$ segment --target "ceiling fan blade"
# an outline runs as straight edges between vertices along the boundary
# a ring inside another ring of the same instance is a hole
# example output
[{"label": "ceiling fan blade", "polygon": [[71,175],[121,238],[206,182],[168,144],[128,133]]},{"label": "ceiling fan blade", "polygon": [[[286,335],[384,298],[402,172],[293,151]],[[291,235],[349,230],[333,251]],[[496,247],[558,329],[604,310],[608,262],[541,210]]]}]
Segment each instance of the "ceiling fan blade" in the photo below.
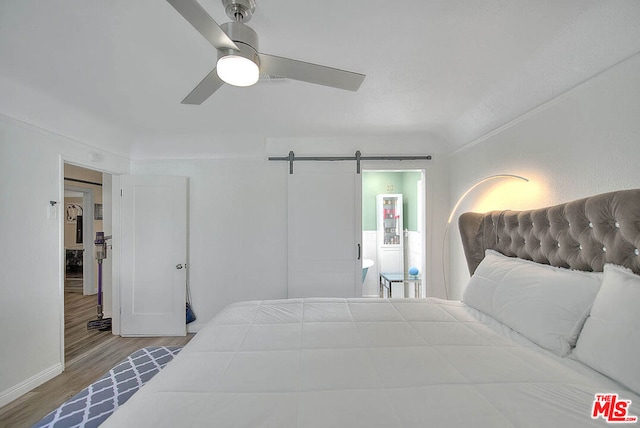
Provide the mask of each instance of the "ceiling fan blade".
[{"label": "ceiling fan blade", "polygon": [[238,47],[218,25],[215,21],[196,0],[166,0],[199,32],[217,49],[230,49],[239,50]]},{"label": "ceiling fan blade", "polygon": [[301,81],[353,91],[357,91],[365,78],[364,74],[357,73],[325,66],[295,60],[266,54],[259,53],[261,72],[269,75],[278,76]]},{"label": "ceiling fan blade", "polygon": [[181,102],[183,104],[200,105],[207,99],[225,83],[218,77],[218,75],[215,67]]}]

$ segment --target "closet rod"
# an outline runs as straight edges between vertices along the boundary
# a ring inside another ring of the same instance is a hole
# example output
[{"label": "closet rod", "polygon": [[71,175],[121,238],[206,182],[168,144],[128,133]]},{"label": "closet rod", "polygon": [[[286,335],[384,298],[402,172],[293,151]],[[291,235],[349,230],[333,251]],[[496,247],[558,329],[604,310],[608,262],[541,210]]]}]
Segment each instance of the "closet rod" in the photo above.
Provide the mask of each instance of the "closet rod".
[{"label": "closet rod", "polygon": [[406,160],[432,160],[432,155],[420,156],[362,156],[360,151],[356,151],[354,156],[295,156],[294,152],[290,150],[288,156],[276,157],[269,157],[268,161],[285,161],[289,162],[289,173],[293,175],[293,163],[296,161],[357,161],[357,173],[360,174],[361,170],[360,165],[360,161],[365,160],[377,160],[375,161],[397,160],[401,161]]}]

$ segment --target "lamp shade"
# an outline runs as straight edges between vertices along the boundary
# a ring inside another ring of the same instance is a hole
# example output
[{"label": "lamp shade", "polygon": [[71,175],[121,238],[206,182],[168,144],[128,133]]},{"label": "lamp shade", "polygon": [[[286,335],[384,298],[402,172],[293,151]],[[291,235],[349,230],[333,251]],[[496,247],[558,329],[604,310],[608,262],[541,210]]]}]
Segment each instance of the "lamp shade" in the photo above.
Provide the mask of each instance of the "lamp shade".
[{"label": "lamp shade", "polygon": [[253,61],[243,56],[230,54],[219,58],[217,64],[217,73],[221,80],[233,86],[250,86],[256,83],[259,78],[259,66]]}]

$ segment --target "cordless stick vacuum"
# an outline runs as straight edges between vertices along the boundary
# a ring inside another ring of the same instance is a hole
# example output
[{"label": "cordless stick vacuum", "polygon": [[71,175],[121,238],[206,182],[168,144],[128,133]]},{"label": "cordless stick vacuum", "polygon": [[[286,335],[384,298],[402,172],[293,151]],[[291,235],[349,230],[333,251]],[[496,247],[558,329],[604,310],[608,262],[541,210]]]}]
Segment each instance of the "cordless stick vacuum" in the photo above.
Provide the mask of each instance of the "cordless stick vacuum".
[{"label": "cordless stick vacuum", "polygon": [[97,306],[97,320],[92,320],[87,323],[87,329],[90,330],[96,329],[100,331],[111,331],[112,327],[112,318],[103,318],[103,305],[102,282],[102,268],[103,260],[107,258],[107,240],[112,238],[109,236],[104,237],[104,232],[96,232],[96,239],[94,243],[96,246],[96,256],[98,263],[98,283]]}]

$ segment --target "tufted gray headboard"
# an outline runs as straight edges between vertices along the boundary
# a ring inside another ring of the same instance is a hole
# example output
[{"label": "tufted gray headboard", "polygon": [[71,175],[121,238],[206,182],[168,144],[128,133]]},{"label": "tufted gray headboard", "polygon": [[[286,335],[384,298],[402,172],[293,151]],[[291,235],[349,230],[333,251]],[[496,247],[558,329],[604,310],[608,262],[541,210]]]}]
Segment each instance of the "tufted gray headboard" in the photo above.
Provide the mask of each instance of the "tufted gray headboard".
[{"label": "tufted gray headboard", "polygon": [[585,271],[602,271],[605,263],[611,263],[627,267],[640,275],[640,188],[606,193],[546,208],[523,211],[494,211],[482,214],[469,212],[461,215],[458,222],[470,275],[484,258],[485,249],[493,249],[508,256],[531,260],[539,263]]}]

